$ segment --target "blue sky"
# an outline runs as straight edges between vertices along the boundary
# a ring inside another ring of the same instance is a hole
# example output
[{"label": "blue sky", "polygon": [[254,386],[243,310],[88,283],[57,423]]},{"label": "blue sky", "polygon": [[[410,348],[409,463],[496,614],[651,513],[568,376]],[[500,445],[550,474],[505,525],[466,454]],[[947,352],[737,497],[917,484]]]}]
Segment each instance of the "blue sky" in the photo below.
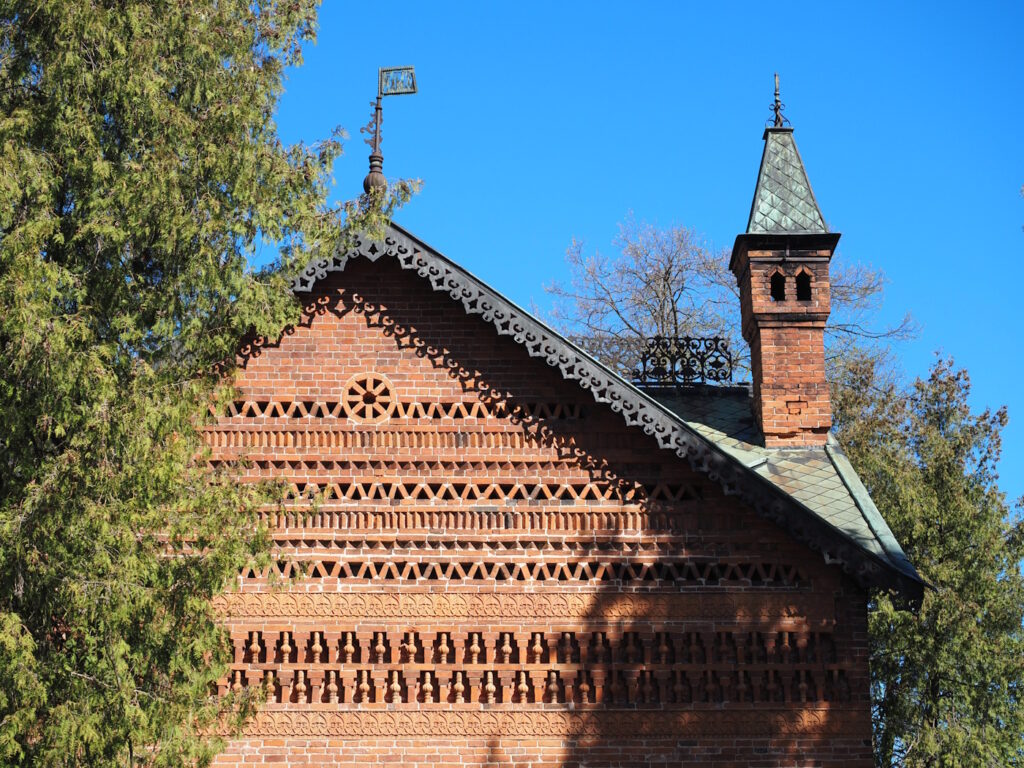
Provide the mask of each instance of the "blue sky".
[{"label": "blue sky", "polygon": [[660,225],[683,224],[701,231],[714,247],[729,247],[746,224],[772,95],[772,72],[780,72],[782,95],[812,184],[830,227],[842,233],[839,258],[881,267],[890,279],[879,325],[912,313],[922,332],[897,350],[909,374],[925,375],[937,351],[951,356],[972,375],[974,407],[1008,405],[1011,421],[1005,432],[1000,484],[1012,498],[1024,495],[1024,344],[1020,340],[1024,302],[1024,57],[1024,3],[555,3],[328,3],[321,10],[319,42],[307,49],[303,66],[291,72],[277,118],[285,141],[314,141],[341,124],[351,135],[335,171],[337,198],[355,197],[367,168],[367,150],[357,129],[368,121],[379,66],[416,65],[420,93],[385,99],[384,170],[389,177],[421,178],[424,189],[395,220],[523,306],[549,307],[544,285],[567,276],[563,254],[573,238],[609,252],[619,223],[629,215]]}]

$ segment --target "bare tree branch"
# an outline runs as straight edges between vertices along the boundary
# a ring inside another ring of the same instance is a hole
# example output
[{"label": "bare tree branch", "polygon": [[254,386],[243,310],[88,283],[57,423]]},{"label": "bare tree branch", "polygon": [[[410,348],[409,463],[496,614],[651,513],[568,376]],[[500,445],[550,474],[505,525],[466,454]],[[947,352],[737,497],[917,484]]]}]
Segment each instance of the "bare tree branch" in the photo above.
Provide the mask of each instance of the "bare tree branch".
[{"label": "bare tree branch", "polygon": [[[568,285],[556,282],[545,288],[556,299],[550,316],[554,324],[587,351],[622,374],[630,375],[649,336],[720,336],[727,339],[736,359],[739,376],[749,373],[749,352],[740,332],[739,289],[729,267],[729,251],[711,248],[695,230],[678,225],[664,230],[629,217],[621,226],[615,244],[620,253],[610,257],[598,251],[587,254],[581,241],[574,240],[565,254],[571,275]],[[866,265],[835,260],[831,272],[832,316],[826,334],[826,358],[835,360],[847,346],[872,346],[881,342],[908,338],[916,334],[916,325],[908,314],[896,326],[876,327],[872,322],[881,304],[886,280],[883,273]]]}]

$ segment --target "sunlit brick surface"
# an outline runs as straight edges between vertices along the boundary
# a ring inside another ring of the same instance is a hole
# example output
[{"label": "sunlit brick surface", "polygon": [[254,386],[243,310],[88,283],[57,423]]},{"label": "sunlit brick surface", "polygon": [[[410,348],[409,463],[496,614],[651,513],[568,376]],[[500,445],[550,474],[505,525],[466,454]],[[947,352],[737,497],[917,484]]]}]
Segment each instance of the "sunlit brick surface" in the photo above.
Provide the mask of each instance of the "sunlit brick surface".
[{"label": "sunlit brick surface", "polygon": [[392,264],[358,260],[318,284],[305,322],[245,362],[237,401],[207,434],[215,462],[249,458],[249,478],[282,477],[290,487],[285,510],[266,510],[280,556],[265,572],[248,572],[218,604],[234,638],[235,662],[221,690],[269,683],[273,696],[243,738],[232,741],[217,765],[369,766],[570,765],[871,766],[864,594],[836,568],[723,493],[720,486],[615,414],[488,324]]}]

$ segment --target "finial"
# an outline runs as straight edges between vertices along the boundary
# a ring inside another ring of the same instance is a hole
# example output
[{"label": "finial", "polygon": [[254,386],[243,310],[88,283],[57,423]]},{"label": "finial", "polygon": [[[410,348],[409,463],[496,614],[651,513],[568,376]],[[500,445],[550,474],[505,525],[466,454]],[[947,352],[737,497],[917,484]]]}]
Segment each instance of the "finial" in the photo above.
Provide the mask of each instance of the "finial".
[{"label": "finial", "polygon": [[363,184],[364,192],[368,194],[375,190],[384,190],[387,185],[386,180],[382,172],[383,157],[380,149],[381,139],[382,110],[381,105],[381,97],[379,94],[375,103],[371,102],[374,111],[369,123],[360,129],[361,133],[369,134],[371,136],[363,141],[371,147],[371,153],[369,157],[369,173],[364,179]]},{"label": "finial", "polygon": [[364,193],[381,192],[388,186],[382,171],[383,159],[381,150],[382,100],[383,96],[396,95],[415,94],[417,90],[414,67],[390,67],[378,69],[378,90],[376,101],[370,103],[374,111],[369,123],[359,131],[370,136],[363,141],[371,147],[369,158],[369,173],[363,180]]},{"label": "finial", "polygon": [[789,124],[789,120],[782,114],[785,106],[780,99],[779,74],[775,72],[774,77],[774,102],[771,108],[774,114],[774,118],[773,127],[779,128]]}]

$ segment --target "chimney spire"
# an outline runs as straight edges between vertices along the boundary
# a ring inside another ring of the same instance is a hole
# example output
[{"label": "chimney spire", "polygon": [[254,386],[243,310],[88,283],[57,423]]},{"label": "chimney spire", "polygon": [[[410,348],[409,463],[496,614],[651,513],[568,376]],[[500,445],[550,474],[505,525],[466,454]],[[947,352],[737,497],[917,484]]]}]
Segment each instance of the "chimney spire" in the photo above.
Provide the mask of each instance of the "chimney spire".
[{"label": "chimney spire", "polygon": [[767,447],[824,445],[832,420],[824,363],[824,330],[830,311],[829,264],[840,236],[829,232],[812,189],[780,101],[777,75],[772,125],[764,131],[765,146],[746,231],[737,237],[730,264],[739,284],[743,334],[750,346],[754,390],[753,410]]}]

